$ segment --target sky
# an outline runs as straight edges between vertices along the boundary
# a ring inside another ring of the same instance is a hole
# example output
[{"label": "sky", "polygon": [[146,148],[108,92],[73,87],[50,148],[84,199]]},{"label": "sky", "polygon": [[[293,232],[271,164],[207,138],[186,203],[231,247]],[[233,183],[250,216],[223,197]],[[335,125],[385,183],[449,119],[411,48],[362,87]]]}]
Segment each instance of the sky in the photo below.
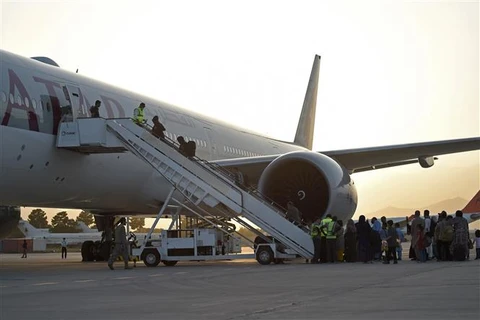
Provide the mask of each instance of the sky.
[{"label": "sky", "polygon": [[[479,85],[479,1],[251,1],[1,1],[1,48],[25,56],[49,56],[63,68],[74,71],[78,68],[81,74],[238,125],[275,138],[292,142],[295,132],[315,53],[322,56],[321,62],[314,145],[315,151],[368,147],[480,136]],[[359,194],[359,205],[356,216],[388,206],[407,207],[424,206],[445,199],[459,197],[470,199],[480,187],[480,152],[442,156],[432,169],[423,169],[415,165],[353,175]]]}]

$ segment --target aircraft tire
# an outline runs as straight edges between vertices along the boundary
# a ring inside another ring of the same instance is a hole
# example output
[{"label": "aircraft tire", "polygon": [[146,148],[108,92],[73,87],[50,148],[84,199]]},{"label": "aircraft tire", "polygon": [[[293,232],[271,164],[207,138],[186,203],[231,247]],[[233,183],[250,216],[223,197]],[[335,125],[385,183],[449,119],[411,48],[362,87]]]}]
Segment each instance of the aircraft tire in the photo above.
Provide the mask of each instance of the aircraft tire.
[{"label": "aircraft tire", "polygon": [[97,250],[96,261],[106,261],[109,259],[110,253],[110,246],[109,244],[104,242],[105,243],[100,243],[96,244],[97,246]]},{"label": "aircraft tire", "polygon": [[92,241],[86,241],[82,243],[81,253],[82,257],[82,261],[94,261],[95,256],[94,253],[94,242]]}]

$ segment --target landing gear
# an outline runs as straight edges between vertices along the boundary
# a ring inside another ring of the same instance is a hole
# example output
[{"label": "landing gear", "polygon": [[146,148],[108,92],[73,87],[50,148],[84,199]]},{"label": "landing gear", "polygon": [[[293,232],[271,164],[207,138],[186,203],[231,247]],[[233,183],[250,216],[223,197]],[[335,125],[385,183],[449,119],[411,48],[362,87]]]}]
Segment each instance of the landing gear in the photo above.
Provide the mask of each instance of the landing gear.
[{"label": "landing gear", "polygon": [[86,262],[90,261],[94,261],[95,251],[95,245],[93,241],[86,241],[82,243],[81,253],[82,257],[82,261]]},{"label": "landing gear", "polygon": [[114,216],[95,216],[95,220],[97,225],[97,229],[103,232],[101,241],[85,241],[82,245],[81,253],[82,255],[82,261],[88,262],[93,261],[107,261],[110,255],[112,247],[112,238],[113,228]]}]

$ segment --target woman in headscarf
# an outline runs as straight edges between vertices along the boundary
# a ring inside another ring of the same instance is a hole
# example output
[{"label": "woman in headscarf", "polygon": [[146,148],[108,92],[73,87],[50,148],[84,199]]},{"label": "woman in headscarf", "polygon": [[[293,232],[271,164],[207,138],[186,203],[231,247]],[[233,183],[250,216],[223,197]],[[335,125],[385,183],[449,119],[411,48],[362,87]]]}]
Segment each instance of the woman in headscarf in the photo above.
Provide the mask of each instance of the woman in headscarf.
[{"label": "woman in headscarf", "polygon": [[356,230],[354,222],[352,219],[349,219],[346,227],[344,239],[345,239],[345,261],[348,262],[356,262],[357,260],[357,247]]},{"label": "woman in headscarf", "polygon": [[366,221],[365,216],[361,215],[359,218],[359,222],[357,222],[356,226],[358,245],[358,260],[367,263],[371,261],[373,257],[372,256],[372,251],[370,242],[371,234],[371,229],[370,225]]}]

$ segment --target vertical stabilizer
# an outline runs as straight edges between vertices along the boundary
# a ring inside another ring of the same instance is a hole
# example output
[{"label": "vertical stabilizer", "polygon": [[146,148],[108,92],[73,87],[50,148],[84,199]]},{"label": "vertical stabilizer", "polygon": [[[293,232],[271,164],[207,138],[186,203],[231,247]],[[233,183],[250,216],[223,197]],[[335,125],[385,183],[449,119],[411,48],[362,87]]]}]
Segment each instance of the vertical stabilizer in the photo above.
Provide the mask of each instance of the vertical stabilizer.
[{"label": "vertical stabilizer", "polygon": [[462,211],[463,211],[464,215],[466,213],[480,213],[480,191],[477,192],[477,193],[470,201],[465,207]]},{"label": "vertical stabilizer", "polygon": [[315,122],[316,105],[318,85],[320,61],[321,57],[318,55],[316,55],[314,61],[305,97],[302,110],[298,124],[296,133],[294,143],[300,146],[302,146],[311,150],[313,143],[313,138]]},{"label": "vertical stabilizer", "polygon": [[18,224],[18,226],[19,230],[23,233],[25,237],[38,237],[42,235],[42,231],[34,227],[28,222],[24,220],[20,220]]}]

